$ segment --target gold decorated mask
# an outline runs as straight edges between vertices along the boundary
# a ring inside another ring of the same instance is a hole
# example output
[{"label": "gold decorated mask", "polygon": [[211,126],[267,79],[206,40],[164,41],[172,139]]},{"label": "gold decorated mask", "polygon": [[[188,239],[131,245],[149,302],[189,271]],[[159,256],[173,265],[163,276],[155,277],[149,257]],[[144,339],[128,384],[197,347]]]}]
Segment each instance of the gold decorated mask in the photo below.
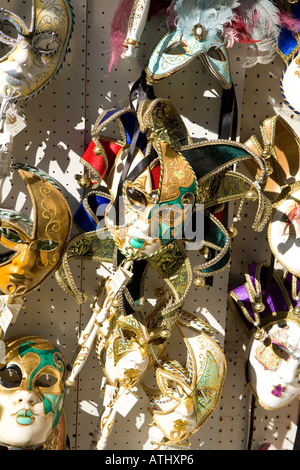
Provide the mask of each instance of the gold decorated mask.
[{"label": "gold decorated mask", "polygon": [[156,370],[156,378],[159,389],[152,389],[144,385],[144,389],[151,403],[152,426],[156,433],[155,441],[159,436],[159,445],[181,445],[197,431],[214,411],[219,401],[226,373],[226,360],[221,347],[209,326],[193,314],[183,311],[176,324],[187,348],[186,366],[171,358],[162,359]]},{"label": "gold decorated mask", "polygon": [[165,346],[165,341],[156,342],[152,342],[152,337],[146,326],[142,322],[137,319],[135,315],[121,315],[115,320],[111,326],[112,332],[105,340],[101,340],[105,335],[102,334],[100,329],[99,340],[95,346],[96,353],[100,363],[110,383],[115,386],[121,386],[130,389],[138,383],[146,374],[152,366],[156,359],[163,353]]},{"label": "gold decorated mask", "polygon": [[[55,0],[51,1],[37,0],[32,0],[31,17],[25,21],[13,11],[1,8],[0,13],[0,94],[4,95],[5,87],[14,90],[19,100],[30,97],[46,86],[62,65],[72,30],[72,11],[68,0]],[[21,9],[25,10],[23,3],[22,4]],[[21,10],[22,16],[25,12]]]},{"label": "gold decorated mask", "polygon": [[[142,258],[156,254],[159,250],[163,249],[175,239],[183,239],[183,228],[190,216],[195,205],[198,189],[197,180],[194,172],[184,157],[165,142],[157,139],[156,146],[159,157],[161,174],[159,187],[155,189],[148,169],[132,182],[126,181],[123,190],[123,196],[125,204],[125,224],[120,227],[110,227],[110,231],[118,246],[125,256],[129,258]],[[107,226],[111,225],[107,217]]]},{"label": "gold decorated mask", "polygon": [[[0,272],[0,288],[6,295],[24,295],[36,288],[56,269],[61,258],[69,233],[71,225],[71,217],[69,208],[61,192],[48,180],[35,173],[18,169],[19,173],[25,182],[30,194],[33,203],[34,213],[34,222],[30,224],[28,220],[23,217],[24,223],[22,228],[19,221],[20,217],[15,217],[13,212],[0,211],[0,243],[10,251],[1,255]],[[14,222],[16,218],[19,223]]]}]

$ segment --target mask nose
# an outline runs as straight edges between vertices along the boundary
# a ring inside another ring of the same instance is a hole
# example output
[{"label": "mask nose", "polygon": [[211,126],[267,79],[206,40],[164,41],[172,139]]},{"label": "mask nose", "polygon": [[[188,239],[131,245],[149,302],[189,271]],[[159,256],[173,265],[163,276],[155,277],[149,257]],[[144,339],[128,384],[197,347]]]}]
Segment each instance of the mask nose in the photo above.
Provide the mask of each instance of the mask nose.
[{"label": "mask nose", "polygon": [[15,393],[13,397],[13,401],[15,406],[22,407],[27,408],[25,407],[33,406],[39,402],[39,399],[37,395],[33,391],[21,390],[20,391]]},{"label": "mask nose", "polygon": [[36,257],[35,252],[29,249],[31,248],[27,245],[23,245],[21,251],[18,256],[14,257],[12,261],[12,264],[14,268],[14,273],[21,275],[24,275],[26,271],[27,271],[34,266]]},{"label": "mask nose", "polygon": [[32,65],[33,58],[30,43],[27,39],[23,38],[17,47],[9,57],[8,59],[13,65],[15,70],[19,73],[21,73],[25,71]]}]

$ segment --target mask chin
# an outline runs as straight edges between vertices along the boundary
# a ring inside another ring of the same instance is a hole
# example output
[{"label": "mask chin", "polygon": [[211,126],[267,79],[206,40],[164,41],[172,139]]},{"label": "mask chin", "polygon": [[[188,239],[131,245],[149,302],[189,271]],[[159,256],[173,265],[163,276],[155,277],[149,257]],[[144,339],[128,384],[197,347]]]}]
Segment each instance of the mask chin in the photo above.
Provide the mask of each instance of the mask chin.
[{"label": "mask chin", "polygon": [[231,88],[232,83],[231,78],[228,54],[226,48],[222,39],[217,35],[210,37],[206,37],[205,40],[199,40],[197,34],[186,35],[182,34],[178,31],[174,30],[167,33],[161,38],[151,55],[145,70],[148,83],[153,84],[157,83],[182,70],[198,56],[209,70],[221,84],[223,88]]}]

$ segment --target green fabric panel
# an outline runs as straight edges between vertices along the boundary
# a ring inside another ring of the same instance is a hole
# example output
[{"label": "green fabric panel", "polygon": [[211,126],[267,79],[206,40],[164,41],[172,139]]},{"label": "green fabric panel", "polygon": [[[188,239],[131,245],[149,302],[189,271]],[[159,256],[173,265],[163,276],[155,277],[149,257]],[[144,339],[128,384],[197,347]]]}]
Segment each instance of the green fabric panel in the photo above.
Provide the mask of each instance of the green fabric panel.
[{"label": "green fabric panel", "polygon": [[246,156],[251,157],[251,154],[237,144],[229,144],[211,143],[206,145],[202,145],[198,147],[192,147],[181,150],[182,155],[185,157],[192,167],[198,180],[217,170],[221,166],[225,164],[234,164],[239,159]]}]

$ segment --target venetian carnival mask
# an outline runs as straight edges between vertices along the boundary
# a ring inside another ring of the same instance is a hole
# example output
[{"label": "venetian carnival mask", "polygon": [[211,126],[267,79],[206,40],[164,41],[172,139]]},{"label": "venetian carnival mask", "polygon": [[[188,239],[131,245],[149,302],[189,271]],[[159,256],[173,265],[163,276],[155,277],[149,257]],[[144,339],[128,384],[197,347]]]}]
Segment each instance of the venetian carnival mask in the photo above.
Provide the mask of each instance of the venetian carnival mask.
[{"label": "venetian carnival mask", "polygon": [[[29,98],[46,86],[58,71],[62,64],[69,40],[72,28],[72,16],[71,7],[68,0],[45,1],[41,0],[31,0],[31,18],[25,22],[16,12],[1,8],[0,12],[0,94],[5,97],[8,89],[12,90],[17,99]],[[23,2],[17,2],[22,4],[20,14],[24,9]],[[20,5],[14,9],[20,11]]]},{"label": "venetian carnival mask", "polygon": [[69,233],[71,225],[71,217],[69,208],[61,192],[48,175],[39,172],[30,167],[25,166],[18,170],[28,189],[32,200],[34,211],[34,221],[22,214],[4,209],[0,210],[0,243],[7,250],[0,256],[0,288],[6,295],[24,295],[36,288],[55,270],[61,258]]},{"label": "venetian carnival mask", "polygon": [[226,23],[230,23],[234,16],[233,8],[237,6],[239,2],[229,1],[213,2],[213,3],[201,0],[177,0],[174,7],[176,22],[176,27],[168,31],[160,40],[150,56],[146,69],[147,79],[149,83],[156,83],[183,69],[193,60],[198,57],[202,60],[207,68],[217,79],[222,84],[223,88],[231,88],[231,78],[229,60],[227,50],[224,43],[224,27]]},{"label": "venetian carnival mask", "polygon": [[264,341],[252,338],[248,353],[248,374],[249,382],[255,391],[261,405],[267,409],[274,409],[288,405],[296,398],[300,396],[300,322],[286,321],[268,325],[265,329],[266,335]]},{"label": "venetian carnival mask", "polygon": [[164,348],[164,342],[161,340],[161,345],[149,344],[149,333],[143,323],[137,319],[135,315],[129,315],[120,315],[115,322],[112,333],[106,336],[100,328],[99,340],[95,345],[95,350],[100,363],[110,383],[115,386],[121,386],[130,389],[136,385],[146,374],[155,361],[155,358],[160,356]]},{"label": "venetian carnival mask", "polygon": [[166,143],[162,141],[157,141],[156,147],[160,158],[162,174],[158,187],[154,185],[148,169],[132,182],[126,180],[123,191],[125,224],[118,227],[110,226],[109,211],[107,217],[107,224],[120,249],[127,258],[142,258],[153,255],[165,247],[174,239],[182,239],[184,225],[188,220],[193,210],[196,200],[198,188],[197,180],[194,172],[183,156]]},{"label": "venetian carnival mask", "polygon": [[49,438],[58,424],[62,413],[65,387],[64,388],[65,369],[64,360],[62,355],[56,346],[46,339],[35,336],[16,336],[5,341],[6,355],[0,370],[0,441],[3,445],[20,448],[34,448],[42,446]]},{"label": "venetian carnival mask", "polygon": [[[266,289],[271,269],[263,263],[258,265],[250,265],[246,276],[247,282],[231,292],[231,297],[234,301],[234,306],[247,328],[249,335],[249,341],[246,352],[246,379],[262,407],[266,409],[276,409],[287,405],[300,395],[300,328],[299,303],[296,296],[291,292],[299,290],[299,282],[290,273],[282,280],[275,272],[272,277],[268,295]],[[267,297],[263,304],[260,299],[265,297],[265,293]]]},{"label": "venetian carnival mask", "polygon": [[226,372],[226,362],[222,350],[211,329],[197,317],[187,312],[183,312],[176,325],[187,347],[187,361],[185,367],[177,361],[173,359],[162,360],[156,370],[156,378],[159,390],[152,389],[144,385],[145,391],[151,403],[151,412],[153,420],[152,426],[157,428],[157,436],[162,433],[161,438],[157,445],[182,445],[191,435],[195,433],[215,409],[219,401]]}]

